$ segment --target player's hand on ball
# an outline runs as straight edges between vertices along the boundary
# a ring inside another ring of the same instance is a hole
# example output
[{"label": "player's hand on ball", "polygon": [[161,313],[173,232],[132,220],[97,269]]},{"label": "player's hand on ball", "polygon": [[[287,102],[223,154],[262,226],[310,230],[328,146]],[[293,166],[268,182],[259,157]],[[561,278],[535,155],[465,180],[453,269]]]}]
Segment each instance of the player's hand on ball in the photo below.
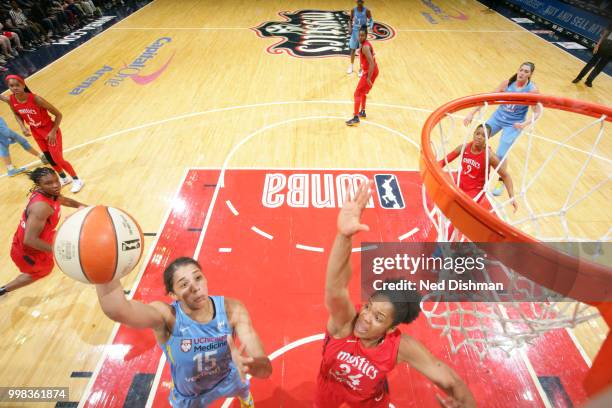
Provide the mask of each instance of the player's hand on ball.
[{"label": "player's hand on ball", "polygon": [[344,204],[339,214],[337,222],[338,232],[343,235],[349,237],[361,231],[369,231],[369,227],[365,224],[361,224],[360,219],[361,215],[369,200],[372,194],[370,189],[371,181],[369,181],[362,183],[355,195],[354,199],[348,199]]},{"label": "player's hand on ball", "polygon": [[238,348],[235,344],[231,335],[228,335],[227,338],[228,345],[230,349],[232,359],[236,367],[241,378],[242,382],[245,382],[246,376],[250,370],[250,365],[254,362],[254,358],[244,355],[243,355],[246,346],[243,344]]}]

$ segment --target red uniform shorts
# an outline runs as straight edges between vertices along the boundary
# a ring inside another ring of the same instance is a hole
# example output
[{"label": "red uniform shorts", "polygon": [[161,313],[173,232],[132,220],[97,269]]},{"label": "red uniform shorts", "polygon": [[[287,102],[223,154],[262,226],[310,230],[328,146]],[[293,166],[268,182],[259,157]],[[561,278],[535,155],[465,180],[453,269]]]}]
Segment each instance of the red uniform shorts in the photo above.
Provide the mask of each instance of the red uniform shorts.
[{"label": "red uniform shorts", "polygon": [[360,95],[367,95],[372,88],[373,85],[379,73],[379,72],[378,68],[376,68],[372,75],[371,81],[371,85],[368,84],[367,79],[367,74],[368,73],[364,72],[358,83],[357,87],[355,91],[355,96]]},{"label": "red uniform shorts", "polygon": [[52,127],[46,128],[41,128],[31,127],[31,132],[38,145],[42,151],[47,151],[52,153],[57,151],[61,156],[62,148],[62,136],[61,129],[58,129],[56,133],[56,142],[54,146],[50,146],[47,137]]},{"label": "red uniform shorts", "polygon": [[27,254],[20,248],[12,245],[11,252],[11,258],[20,271],[29,275],[35,280],[40,279],[48,275],[52,272],[54,265],[53,255],[51,253]]}]

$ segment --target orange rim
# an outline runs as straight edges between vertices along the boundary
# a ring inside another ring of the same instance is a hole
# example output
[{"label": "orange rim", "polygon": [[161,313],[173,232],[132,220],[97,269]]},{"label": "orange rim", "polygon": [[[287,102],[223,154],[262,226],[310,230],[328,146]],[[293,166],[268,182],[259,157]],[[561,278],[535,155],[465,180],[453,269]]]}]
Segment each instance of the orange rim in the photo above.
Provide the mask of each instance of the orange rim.
[{"label": "orange rim", "polygon": [[[446,115],[468,108],[482,105],[486,102],[491,105],[510,104],[533,105],[539,103],[548,108],[572,112],[596,118],[605,116],[604,121],[612,122],[612,107],[573,99],[537,94],[509,93],[491,93],[474,95],[457,99],[447,103],[436,110],[429,116],[423,127],[421,137],[420,172],[429,197],[451,222],[457,228],[473,242],[516,243],[529,243],[529,250],[520,252],[508,250],[506,246],[503,251],[494,251],[493,255],[506,265],[537,283],[561,294],[597,307],[608,324],[612,323],[612,303],[592,300],[593,299],[609,299],[612,288],[612,269],[602,265],[577,259],[558,251],[535,238],[506,223],[476,203],[456,186],[450,176],[443,171],[433,151],[430,136],[433,129]],[[612,370],[602,369],[602,359],[606,360],[606,355],[612,355],[612,338],[608,337],[597,358],[587,379],[587,391],[591,395],[601,390],[612,382]]]}]

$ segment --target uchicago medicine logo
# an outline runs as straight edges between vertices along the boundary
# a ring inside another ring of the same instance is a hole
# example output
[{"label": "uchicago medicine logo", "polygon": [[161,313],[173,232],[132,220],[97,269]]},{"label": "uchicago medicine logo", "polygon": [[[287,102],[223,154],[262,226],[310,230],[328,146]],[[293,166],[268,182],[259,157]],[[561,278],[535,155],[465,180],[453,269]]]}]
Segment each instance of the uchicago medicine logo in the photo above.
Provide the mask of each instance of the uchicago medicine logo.
[{"label": "uchicago medicine logo", "polygon": [[[272,54],[279,54],[286,53],[294,57],[307,58],[345,56],[350,54],[348,43],[350,37],[349,26],[350,15],[347,11],[305,10],[299,10],[294,12],[279,12],[280,16],[287,20],[283,22],[266,22],[252,29],[262,38],[281,38],[280,42],[268,47],[267,51]],[[368,40],[373,41],[389,40],[395,36],[395,31],[391,26],[375,21],[373,28],[369,33]]]}]

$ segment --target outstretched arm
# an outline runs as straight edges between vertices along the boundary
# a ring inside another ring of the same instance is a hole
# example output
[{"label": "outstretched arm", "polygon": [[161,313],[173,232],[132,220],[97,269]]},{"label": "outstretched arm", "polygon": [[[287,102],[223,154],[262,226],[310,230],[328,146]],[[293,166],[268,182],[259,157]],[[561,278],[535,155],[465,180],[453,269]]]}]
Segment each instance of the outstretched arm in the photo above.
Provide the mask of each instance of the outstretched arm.
[{"label": "outstretched arm", "polygon": [[447,398],[442,399],[438,395],[437,397],[442,407],[449,408],[475,408],[476,404],[472,394],[467,386],[454,370],[432,355],[426,347],[417,340],[407,335],[402,335],[398,355],[398,362],[403,362],[409,364],[439,387],[447,394]]},{"label": "outstretched arm", "polygon": [[463,145],[459,145],[452,151],[447,155],[445,159],[442,159],[438,162],[441,167],[445,167],[446,163],[450,163],[453,161],[461,154],[462,146]]},{"label": "outstretched arm", "polygon": [[159,340],[164,340],[164,334],[170,335],[166,324],[165,313],[170,313],[168,305],[161,302],[153,302],[149,304],[144,304],[137,301],[126,299],[122,286],[118,280],[114,280],[109,283],[95,285],[100,305],[105,315],[112,320],[138,329],[149,328],[154,329]]},{"label": "outstretched arm", "polygon": [[62,206],[70,207],[75,208],[79,208],[86,207],[86,205],[75,200],[64,196],[59,196],[59,201]]},{"label": "outstretched arm", "polygon": [[[260,378],[268,378],[272,372],[272,367],[270,359],[266,355],[263,345],[258,335],[253,326],[247,308],[239,301],[234,299],[226,298],[225,300],[230,324],[234,330],[241,344],[240,348],[236,347],[231,336],[228,336],[228,342],[232,353],[232,357],[242,377],[248,374]],[[246,350],[246,357],[242,354]]]},{"label": "outstretched arm", "polygon": [[369,226],[360,223],[361,215],[371,196],[370,185],[369,181],[360,186],[354,199],[346,201],[338,216],[337,225],[338,230],[328,261],[326,276],[325,304],[330,316],[327,325],[328,332],[332,335],[336,335],[352,322],[356,314],[356,310],[349,297],[348,287],[352,274],[350,259],[352,244],[352,236],[361,231],[369,231]]},{"label": "outstretched arm", "polygon": [[367,9],[366,11],[366,15],[368,23],[368,26],[369,30],[372,30],[374,25],[374,23],[372,15],[370,9]]},{"label": "outstretched arm", "polygon": [[[480,111],[482,107],[483,106],[478,106],[469,113],[464,120],[464,125],[467,126],[470,124],[473,119],[474,115]],[[499,93],[504,91],[508,86],[508,80],[504,80],[491,92],[495,93]]]},{"label": "outstretched arm", "polygon": [[[533,114],[531,118],[526,120],[523,122],[515,123],[514,126],[515,127],[519,129],[523,129],[529,125],[529,124],[533,123],[538,120],[542,113],[542,109],[540,105],[541,104],[537,104],[532,107]],[[534,85],[531,93],[535,93],[538,94],[540,93],[538,88]]]}]

